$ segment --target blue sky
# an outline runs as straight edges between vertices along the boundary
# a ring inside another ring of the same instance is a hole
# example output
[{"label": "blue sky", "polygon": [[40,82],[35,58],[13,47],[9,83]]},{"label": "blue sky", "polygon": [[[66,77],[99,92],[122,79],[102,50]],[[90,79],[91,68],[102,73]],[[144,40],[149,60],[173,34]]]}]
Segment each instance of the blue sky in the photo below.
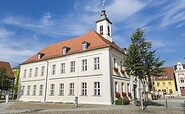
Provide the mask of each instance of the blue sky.
[{"label": "blue sky", "polygon": [[[92,29],[96,30],[96,26],[95,21],[99,18],[100,12],[102,8],[102,0],[1,0],[0,7],[0,61],[6,61],[10,62],[11,66],[14,67],[18,65],[48,45],[82,35]],[[121,47],[127,47],[130,43],[130,38],[132,34],[137,27],[142,27],[146,32],[145,36],[147,40],[153,42],[153,48],[157,50],[156,57],[160,57],[161,60],[168,59],[164,65],[165,66],[173,65],[179,61],[185,64],[184,56],[185,58],[185,0],[106,0],[105,7],[109,19],[113,22],[112,29],[112,33],[113,41]]]}]

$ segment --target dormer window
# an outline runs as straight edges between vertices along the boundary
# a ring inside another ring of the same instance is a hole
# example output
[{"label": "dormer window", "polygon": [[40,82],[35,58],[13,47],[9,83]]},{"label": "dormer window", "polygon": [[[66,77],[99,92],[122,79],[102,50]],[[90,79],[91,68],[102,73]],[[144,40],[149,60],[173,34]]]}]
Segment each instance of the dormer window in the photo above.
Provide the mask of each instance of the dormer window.
[{"label": "dormer window", "polygon": [[42,58],[44,55],[44,53],[38,53],[38,60]]},{"label": "dormer window", "polygon": [[64,46],[62,50],[62,54],[66,54],[69,50],[69,48],[65,46]]},{"label": "dormer window", "polygon": [[88,48],[89,44],[89,43],[84,41],[82,44],[82,50],[86,50]]},{"label": "dormer window", "polygon": [[166,76],[165,74],[164,78],[168,78],[167,74]]}]

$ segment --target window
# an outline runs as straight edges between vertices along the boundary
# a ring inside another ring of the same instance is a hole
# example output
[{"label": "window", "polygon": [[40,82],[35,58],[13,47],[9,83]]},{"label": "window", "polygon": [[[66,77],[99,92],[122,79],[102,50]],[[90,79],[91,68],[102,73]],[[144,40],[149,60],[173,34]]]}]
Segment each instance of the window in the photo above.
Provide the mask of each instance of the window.
[{"label": "window", "polygon": [[56,65],[54,65],[56,64],[52,65],[52,74],[53,76],[56,72]]},{"label": "window", "polygon": [[172,83],[170,82],[168,82],[168,85],[172,85]]},{"label": "window", "polygon": [[120,72],[122,70],[123,66],[123,62],[121,60],[120,62]]},{"label": "window", "polygon": [[67,49],[69,49],[67,47],[63,47],[62,53],[65,54],[67,53]]},{"label": "window", "polygon": [[31,77],[32,73],[32,68],[30,68],[29,77]]},{"label": "window", "polygon": [[107,26],[108,34],[109,37],[110,35],[110,28],[111,27]]},{"label": "window", "polygon": [[100,66],[99,57],[95,57],[97,58],[94,58],[94,70],[96,70],[100,69]]},{"label": "window", "polygon": [[59,92],[60,90],[59,95],[62,95],[63,97],[64,93],[64,84],[62,84],[64,83],[60,84],[60,88]]},{"label": "window", "polygon": [[82,44],[82,50],[86,50],[88,48],[88,44],[89,43],[85,42],[83,43]]},{"label": "window", "polygon": [[61,74],[64,73],[65,73],[65,63],[61,63]]},{"label": "window", "polygon": [[75,61],[72,61],[71,64],[71,72],[75,72]]},{"label": "window", "polygon": [[122,85],[122,92],[125,92],[125,88],[124,83],[120,84]]},{"label": "window", "polygon": [[41,76],[44,76],[44,72],[45,66],[42,66],[41,71]]},{"label": "window", "polygon": [[30,85],[28,85],[27,88],[27,95],[30,95]]},{"label": "window", "polygon": [[101,25],[100,28],[100,35],[103,35],[103,25]]},{"label": "window", "polygon": [[24,95],[25,86],[22,86],[22,95]]},{"label": "window", "polygon": [[129,90],[130,86],[129,88],[130,84],[128,82],[127,87],[127,92],[130,92],[130,88]]},{"label": "window", "polygon": [[25,68],[24,73],[23,79],[24,78],[26,78],[26,74],[27,70]]},{"label": "window", "polygon": [[115,82],[115,92],[118,92],[118,82]]},{"label": "window", "polygon": [[34,85],[33,88],[33,96],[37,95],[36,94],[36,85]]},{"label": "window", "polygon": [[116,59],[114,57],[114,67],[116,67],[117,69],[116,63]]},{"label": "window", "polygon": [[94,94],[95,96],[99,96],[100,94],[100,82],[94,82]]},{"label": "window", "polygon": [[51,84],[50,93],[51,96],[55,96],[54,95],[55,84]]},{"label": "window", "polygon": [[43,85],[40,85],[39,95],[42,96],[43,94]]},{"label": "window", "polygon": [[157,82],[157,86],[160,86],[160,84],[161,83]]},{"label": "window", "polygon": [[74,95],[74,83],[69,83],[69,95]]},{"label": "window", "polygon": [[87,71],[87,59],[83,60],[82,61],[82,71]]},{"label": "window", "polygon": [[172,89],[169,89],[169,93],[172,94],[173,94],[173,93]]},{"label": "window", "polygon": [[168,78],[167,74],[166,76],[165,74],[164,78]]},{"label": "window", "polygon": [[88,83],[84,82],[82,84],[82,96],[86,96],[87,94],[87,84]]},{"label": "window", "polygon": [[38,67],[36,67],[35,70],[35,77],[38,76]]},{"label": "window", "polygon": [[180,77],[180,82],[183,83],[184,83],[184,81],[183,77]]},{"label": "window", "polygon": [[162,90],[164,93],[165,95],[166,93],[166,89],[162,89]]},{"label": "window", "polygon": [[162,85],[165,86],[165,82],[162,82]]},{"label": "window", "polygon": [[43,53],[38,53],[38,60],[42,58],[45,54]]}]

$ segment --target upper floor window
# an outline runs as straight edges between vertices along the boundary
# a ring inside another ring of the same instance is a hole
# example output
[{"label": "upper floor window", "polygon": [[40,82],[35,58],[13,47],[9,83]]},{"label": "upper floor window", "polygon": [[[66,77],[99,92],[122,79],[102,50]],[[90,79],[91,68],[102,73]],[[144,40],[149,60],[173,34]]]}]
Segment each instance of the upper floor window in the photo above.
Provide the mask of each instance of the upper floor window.
[{"label": "upper floor window", "polygon": [[35,70],[35,77],[38,76],[38,67],[36,67]]},{"label": "upper floor window", "polygon": [[69,50],[69,48],[65,46],[64,46],[62,50],[62,54],[66,54]]},{"label": "upper floor window", "polygon": [[24,70],[24,74],[23,78],[26,78],[27,69]]},{"label": "upper floor window", "polygon": [[165,82],[162,82],[162,85],[165,86]]},{"label": "upper floor window", "polygon": [[42,66],[41,69],[41,76],[44,76],[44,72],[45,66]]},{"label": "upper floor window", "polygon": [[117,69],[116,59],[114,57],[114,67],[116,67]]},{"label": "upper floor window", "polygon": [[65,63],[61,63],[61,74],[64,73],[65,73]]},{"label": "upper floor window", "polygon": [[120,71],[123,70],[123,63],[124,62],[120,61]]},{"label": "upper floor window", "polygon": [[96,70],[100,69],[100,64],[99,57],[95,57],[97,58],[94,58],[94,70]]},{"label": "upper floor window", "polygon": [[160,84],[161,83],[157,82],[157,86],[160,86]]},{"label": "upper floor window", "polygon": [[72,61],[71,64],[71,72],[75,72],[75,61]]},{"label": "upper floor window", "polygon": [[95,96],[99,96],[100,94],[100,82],[94,82],[94,94]]},{"label": "upper floor window", "polygon": [[103,25],[101,25],[100,28],[100,34],[103,35]]},{"label": "upper floor window", "polygon": [[85,60],[82,60],[82,71],[87,71],[87,59],[83,59]]},{"label": "upper floor window", "polygon": [[69,83],[69,95],[74,95],[74,83]]},{"label": "upper floor window", "polygon": [[87,84],[88,83],[84,82],[82,84],[82,95],[85,96],[87,95]]},{"label": "upper floor window", "polygon": [[115,92],[118,92],[118,82],[115,82]]},{"label": "upper floor window", "polygon": [[172,83],[170,82],[168,82],[168,85],[172,85]]},{"label": "upper floor window", "polygon": [[110,26],[107,26],[108,34],[109,37],[110,35]]},{"label": "upper floor window", "polygon": [[53,76],[56,72],[56,64],[52,65],[52,74]]},{"label": "upper floor window", "polygon": [[183,77],[180,77],[180,83],[184,83],[184,81]]},{"label": "upper floor window", "polygon": [[50,93],[51,96],[55,95],[54,94],[55,84],[51,84]]},{"label": "upper floor window", "polygon": [[30,68],[29,75],[30,78],[32,75],[32,68]]}]

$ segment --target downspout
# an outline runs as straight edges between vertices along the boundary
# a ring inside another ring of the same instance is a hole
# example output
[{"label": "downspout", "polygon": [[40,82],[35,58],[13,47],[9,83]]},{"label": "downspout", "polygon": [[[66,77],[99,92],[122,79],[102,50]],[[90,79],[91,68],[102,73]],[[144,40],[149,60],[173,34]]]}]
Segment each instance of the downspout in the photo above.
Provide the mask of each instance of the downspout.
[{"label": "downspout", "polygon": [[113,89],[114,91],[113,84],[113,79],[112,66],[112,58],[111,53],[112,49],[113,48],[109,47],[109,58],[110,70],[109,69],[110,73],[110,88],[111,94],[110,92],[111,96],[111,101],[113,105],[114,102],[114,94]]},{"label": "downspout", "polygon": [[44,103],[45,101],[46,103],[47,90],[47,88],[48,84],[47,86],[48,82],[48,74],[49,62],[46,60],[45,60],[47,63],[46,75],[45,88]]}]

